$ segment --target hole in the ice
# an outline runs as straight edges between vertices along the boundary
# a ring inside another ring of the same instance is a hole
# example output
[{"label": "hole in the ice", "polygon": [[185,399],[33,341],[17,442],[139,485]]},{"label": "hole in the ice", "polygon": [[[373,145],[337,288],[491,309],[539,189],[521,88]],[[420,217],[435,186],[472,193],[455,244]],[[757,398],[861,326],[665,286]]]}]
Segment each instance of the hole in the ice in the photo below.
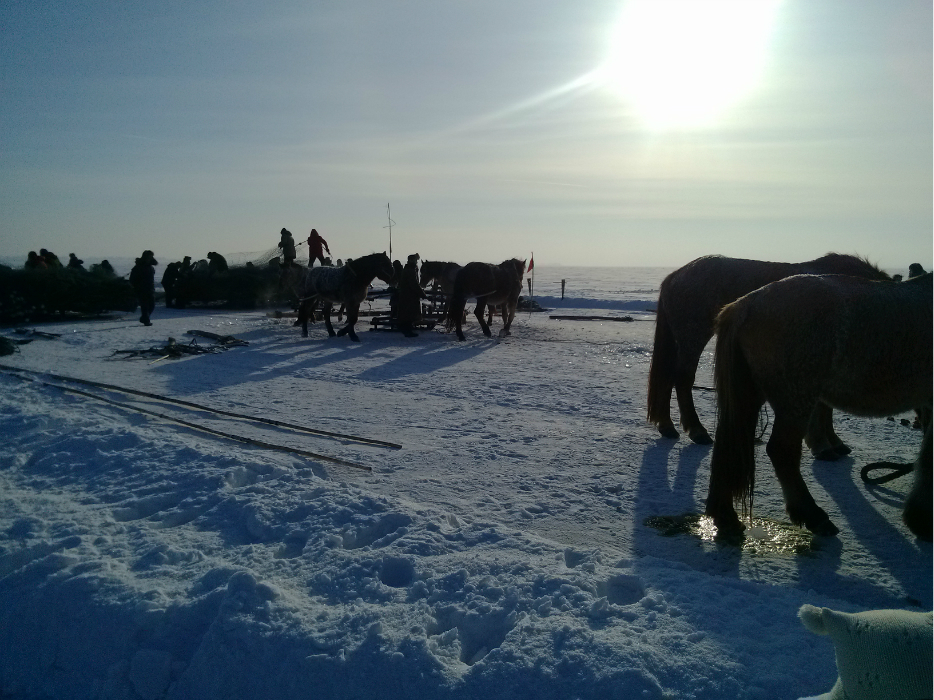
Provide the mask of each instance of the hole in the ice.
[{"label": "hole in the ice", "polygon": [[379,577],[381,582],[389,587],[400,588],[405,587],[411,584],[415,576],[415,567],[413,561],[407,558],[401,557],[385,557],[382,561]]},{"label": "hole in the ice", "polygon": [[619,574],[611,577],[606,581],[597,584],[598,596],[607,598],[607,602],[618,605],[628,605],[633,604],[645,597],[645,590],[642,580],[636,576]]}]

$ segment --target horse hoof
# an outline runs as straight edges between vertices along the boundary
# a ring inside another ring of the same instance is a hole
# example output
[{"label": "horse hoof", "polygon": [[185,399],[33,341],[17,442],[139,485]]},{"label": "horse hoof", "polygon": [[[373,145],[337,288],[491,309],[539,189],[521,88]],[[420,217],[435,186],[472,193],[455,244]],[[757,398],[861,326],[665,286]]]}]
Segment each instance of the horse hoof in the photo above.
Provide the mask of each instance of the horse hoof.
[{"label": "horse hoof", "polygon": [[836,454],[840,456],[844,456],[849,455],[853,450],[845,444],[841,443],[834,446],[833,450]]},{"label": "horse hoof", "polygon": [[836,461],[842,456],[833,448],[826,448],[815,454],[814,453],[814,458],[818,460],[825,461]]},{"label": "horse hoof", "polygon": [[709,435],[706,430],[702,429],[695,432],[689,432],[689,437],[695,444],[704,445],[709,445],[713,444],[713,439]]},{"label": "horse hoof", "polygon": [[817,536],[836,536],[839,532],[839,530],[828,518],[813,525],[807,525],[807,529]]},{"label": "horse hoof", "polygon": [[661,426],[661,425],[657,427],[659,432],[663,437],[676,440],[679,439],[679,432],[672,426]]},{"label": "horse hoof", "polygon": [[745,525],[740,520],[732,506],[727,503],[723,503],[717,504],[711,505],[705,509],[705,515],[711,518],[717,531],[717,537],[728,537],[742,534],[745,529]]},{"label": "horse hoof", "polygon": [[713,519],[716,530],[716,537],[721,539],[735,537],[743,534],[746,527],[734,514],[732,518],[714,517]]}]

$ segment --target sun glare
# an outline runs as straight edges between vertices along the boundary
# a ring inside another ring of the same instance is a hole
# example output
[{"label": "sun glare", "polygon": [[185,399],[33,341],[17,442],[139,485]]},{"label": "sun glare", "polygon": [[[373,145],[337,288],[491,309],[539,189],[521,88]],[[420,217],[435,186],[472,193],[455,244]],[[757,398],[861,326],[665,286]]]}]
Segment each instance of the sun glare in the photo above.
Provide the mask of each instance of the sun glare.
[{"label": "sun glare", "polygon": [[765,60],[774,16],[780,0],[629,0],[611,36],[608,59],[598,72],[602,83],[617,92],[634,107],[647,127],[662,129],[702,126],[711,122],[751,90],[759,80]]}]

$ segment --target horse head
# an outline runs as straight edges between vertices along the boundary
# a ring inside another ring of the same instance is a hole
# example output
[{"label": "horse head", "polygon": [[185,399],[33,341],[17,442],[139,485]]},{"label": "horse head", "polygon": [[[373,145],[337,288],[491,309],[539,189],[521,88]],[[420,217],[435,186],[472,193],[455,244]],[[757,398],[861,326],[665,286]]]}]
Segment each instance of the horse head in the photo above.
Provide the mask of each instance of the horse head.
[{"label": "horse head", "polygon": [[345,267],[350,268],[353,274],[358,274],[362,277],[371,279],[378,278],[388,284],[392,282],[394,275],[393,265],[387,254],[383,252],[381,253],[374,253],[355,259],[351,262],[346,263]]},{"label": "horse head", "polygon": [[499,267],[507,269],[514,270],[520,280],[523,278],[526,266],[526,261],[514,258],[504,261]]},{"label": "horse head", "polygon": [[428,284],[441,277],[441,275],[444,263],[437,261],[423,261],[421,264],[420,279],[420,283],[423,288],[428,286]]}]

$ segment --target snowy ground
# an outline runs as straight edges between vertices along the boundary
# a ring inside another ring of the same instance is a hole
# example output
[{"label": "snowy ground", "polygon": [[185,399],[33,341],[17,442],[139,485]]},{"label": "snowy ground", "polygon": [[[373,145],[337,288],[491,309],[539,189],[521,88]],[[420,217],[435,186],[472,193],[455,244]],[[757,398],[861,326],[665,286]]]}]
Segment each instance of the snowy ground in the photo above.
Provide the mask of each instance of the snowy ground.
[{"label": "snowy ground", "polygon": [[[883,608],[932,609],[932,549],[911,536],[898,517],[908,478],[869,490],[859,479],[859,466],[875,460],[912,461],[921,435],[898,422],[835,416],[838,432],[854,449],[852,457],[833,464],[805,459],[805,479],[842,534],[805,543],[799,553],[750,538],[742,549],[690,534],[665,536],[646,519],[703,511],[711,449],[662,439],[643,419],[654,323],[634,302],[632,323],[550,320],[547,314],[521,314],[508,340],[486,339],[472,322],[466,343],[434,331],[410,340],[392,332],[361,332],[361,343],[327,338],[320,324],[304,339],[288,319],[267,318],[266,313],[157,309],[149,329],[128,316],[36,327],[62,337],[35,340],[0,363],[40,373],[25,381],[6,370],[0,374],[0,692],[3,698],[701,698],[795,698],[829,690],[837,675],[830,641],[807,632],[795,616],[803,602],[849,611]],[[106,399],[239,436],[346,460],[373,471],[236,441],[34,381],[62,384],[49,373],[106,383],[232,412],[394,443],[402,449],[311,435],[111,390],[67,384]],[[121,358],[112,353],[192,340],[189,329],[234,335],[250,345],[181,359]],[[755,515],[785,521],[780,493],[760,447]],[[714,396],[697,390],[698,412],[713,430]],[[697,384],[710,386],[711,356],[706,354]],[[606,308],[561,309],[561,313],[607,314]]]}]

